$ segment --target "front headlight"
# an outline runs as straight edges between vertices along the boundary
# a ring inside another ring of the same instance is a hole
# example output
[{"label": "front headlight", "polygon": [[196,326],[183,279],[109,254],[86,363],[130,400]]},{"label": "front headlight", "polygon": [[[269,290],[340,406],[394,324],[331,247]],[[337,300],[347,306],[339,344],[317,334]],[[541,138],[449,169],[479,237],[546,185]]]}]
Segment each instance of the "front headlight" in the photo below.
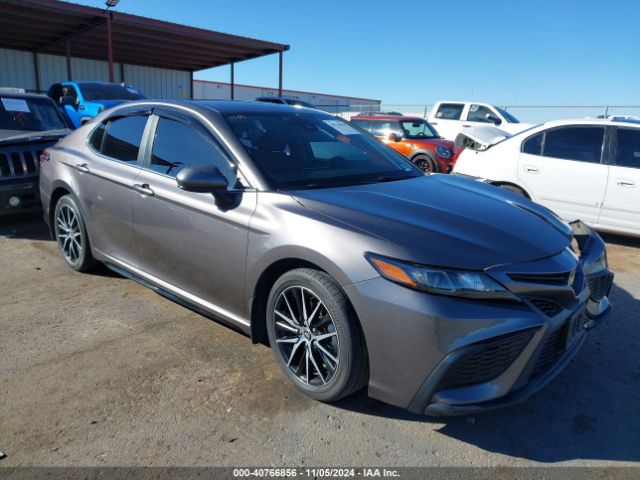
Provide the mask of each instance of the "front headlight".
[{"label": "front headlight", "polygon": [[437,145],[435,148],[436,151],[441,158],[447,159],[451,157],[451,151],[446,147],[441,145]]},{"label": "front headlight", "polygon": [[365,256],[372,266],[386,279],[409,288],[435,294],[480,299],[518,300],[515,296],[498,283],[482,272],[465,271],[424,266],[367,253]]}]

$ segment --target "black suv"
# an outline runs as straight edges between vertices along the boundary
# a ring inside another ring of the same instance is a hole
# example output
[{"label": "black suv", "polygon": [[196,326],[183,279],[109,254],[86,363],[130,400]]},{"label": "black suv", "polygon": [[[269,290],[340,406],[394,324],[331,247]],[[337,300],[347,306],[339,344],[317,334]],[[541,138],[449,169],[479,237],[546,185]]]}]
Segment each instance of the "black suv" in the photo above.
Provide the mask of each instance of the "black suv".
[{"label": "black suv", "polygon": [[38,184],[39,157],[45,149],[69,133],[69,123],[52,100],[44,95],[26,93],[20,89],[0,88],[0,214],[36,209],[40,208]]}]

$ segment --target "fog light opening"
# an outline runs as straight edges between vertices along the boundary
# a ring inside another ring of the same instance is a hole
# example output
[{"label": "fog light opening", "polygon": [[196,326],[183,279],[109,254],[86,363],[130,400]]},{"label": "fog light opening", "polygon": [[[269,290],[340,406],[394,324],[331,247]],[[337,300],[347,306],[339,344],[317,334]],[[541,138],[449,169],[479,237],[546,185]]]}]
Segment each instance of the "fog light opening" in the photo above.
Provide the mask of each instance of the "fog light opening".
[{"label": "fog light opening", "polygon": [[17,207],[19,206],[21,202],[20,198],[16,196],[13,196],[9,198],[9,205],[12,207]]}]

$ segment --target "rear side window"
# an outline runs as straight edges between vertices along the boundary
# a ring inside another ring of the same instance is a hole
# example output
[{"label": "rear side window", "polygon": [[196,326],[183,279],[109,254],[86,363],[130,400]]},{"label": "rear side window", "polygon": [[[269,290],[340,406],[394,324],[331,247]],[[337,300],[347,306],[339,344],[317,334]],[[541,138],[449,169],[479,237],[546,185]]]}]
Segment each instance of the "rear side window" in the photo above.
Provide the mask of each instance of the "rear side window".
[{"label": "rear side window", "polygon": [[445,103],[440,105],[436,114],[436,118],[446,120],[460,120],[461,116],[464,106],[464,104]]},{"label": "rear side window", "polygon": [[158,122],[155,137],[153,144],[150,169],[159,173],[175,177],[180,170],[186,167],[192,167],[213,165],[219,168],[221,172],[227,179],[230,185],[235,184],[236,177],[229,161],[209,132],[199,124],[187,124],[174,120],[160,117]]},{"label": "rear side window", "polygon": [[523,142],[522,147],[522,152],[525,153],[535,155],[541,155],[542,146],[544,133],[542,132],[530,137]]},{"label": "rear side window", "polygon": [[618,128],[616,135],[616,141],[615,164],[619,166],[635,168],[640,168],[640,129],[626,129]]},{"label": "rear side window", "polygon": [[601,160],[604,131],[603,127],[588,127],[577,126],[547,130],[544,145],[544,156],[594,163],[599,163]]},{"label": "rear side window", "polygon": [[119,118],[108,123],[100,151],[104,155],[125,162],[136,162],[148,116],[137,115]]},{"label": "rear side window", "polygon": [[95,129],[90,138],[89,143],[96,151],[101,152],[103,137],[104,139],[104,134],[106,129],[106,125],[102,123]]},{"label": "rear side window", "polygon": [[370,131],[370,123],[368,120],[358,119],[352,119],[351,122],[354,125],[366,131]]}]

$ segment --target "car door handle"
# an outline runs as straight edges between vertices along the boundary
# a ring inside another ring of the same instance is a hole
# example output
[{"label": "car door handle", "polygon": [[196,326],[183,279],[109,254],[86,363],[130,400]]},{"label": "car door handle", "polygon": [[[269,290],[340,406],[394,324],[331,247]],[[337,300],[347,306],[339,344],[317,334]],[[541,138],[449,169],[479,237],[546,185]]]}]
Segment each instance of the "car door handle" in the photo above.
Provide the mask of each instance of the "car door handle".
[{"label": "car door handle", "polygon": [[536,174],[540,172],[539,168],[535,166],[529,165],[525,165],[524,168],[525,172],[530,173],[536,173]]},{"label": "car door handle", "polygon": [[616,179],[616,181],[617,185],[621,187],[634,188],[635,186],[635,182],[631,180],[625,179]]},{"label": "car door handle", "polygon": [[463,124],[462,127],[466,128],[470,128],[472,126],[468,124]]},{"label": "car door handle", "polygon": [[87,163],[82,163],[84,164],[76,164],[74,168],[78,171],[85,173],[89,173],[89,169]]},{"label": "car door handle", "polygon": [[438,122],[432,122],[434,121],[430,122],[432,126],[433,125],[438,125]]},{"label": "car door handle", "polygon": [[139,193],[148,196],[153,196],[155,192],[151,189],[149,185],[145,183],[146,184],[135,184],[133,185],[133,189]]}]

